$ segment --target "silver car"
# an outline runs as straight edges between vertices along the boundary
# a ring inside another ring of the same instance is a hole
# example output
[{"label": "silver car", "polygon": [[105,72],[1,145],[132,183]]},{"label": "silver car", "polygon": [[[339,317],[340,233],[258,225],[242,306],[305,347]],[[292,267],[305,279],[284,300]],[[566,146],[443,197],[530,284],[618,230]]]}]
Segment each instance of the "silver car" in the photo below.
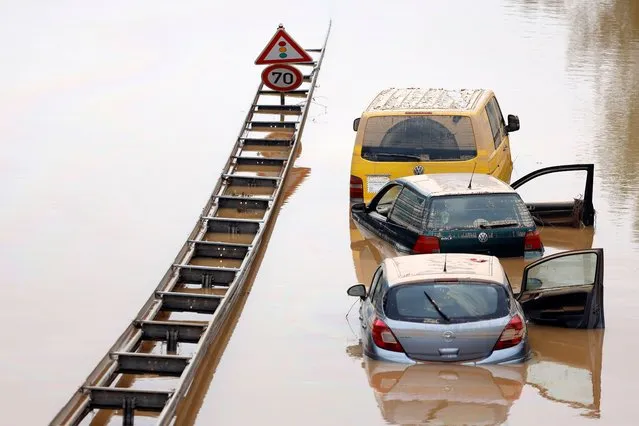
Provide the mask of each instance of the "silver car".
[{"label": "silver car", "polygon": [[603,248],[563,252],[543,258],[526,266],[523,273],[521,292],[516,295],[498,259],[493,256],[459,253],[414,255],[389,258],[383,261],[374,274],[369,291],[361,284],[350,287],[347,294],[361,298],[360,315],[363,351],[369,358],[405,363],[428,362],[456,362],[474,365],[496,363],[516,363],[524,361],[530,354],[526,324],[527,320],[543,324],[575,328],[604,328],[603,299]]}]

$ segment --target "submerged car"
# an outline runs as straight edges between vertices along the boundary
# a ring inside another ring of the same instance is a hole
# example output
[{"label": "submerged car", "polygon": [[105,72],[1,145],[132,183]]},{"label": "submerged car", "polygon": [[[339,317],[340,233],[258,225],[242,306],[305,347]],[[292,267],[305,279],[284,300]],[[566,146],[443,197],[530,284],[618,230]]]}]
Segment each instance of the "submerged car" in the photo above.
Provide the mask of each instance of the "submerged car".
[{"label": "submerged car", "polygon": [[[550,167],[536,171],[509,185],[489,175],[466,173],[442,173],[403,177],[387,183],[369,204],[357,203],[351,206],[351,217],[357,224],[381,239],[393,244],[398,251],[409,254],[424,253],[472,253],[492,255],[502,257],[539,257],[545,251],[536,225],[591,225],[594,221],[594,208],[592,204],[592,176],[594,169],[591,163]],[[539,176],[557,172],[587,170],[586,189],[584,199],[565,202],[541,203],[525,203],[515,189]]]},{"label": "submerged car", "polygon": [[519,130],[520,125],[518,116],[508,115],[506,125],[498,102],[492,90],[483,89],[390,88],[380,92],[372,101],[362,115],[353,121],[353,129],[357,132],[352,155],[350,185],[350,197],[353,202],[368,202],[384,184],[393,179],[412,174],[452,172],[473,172],[489,174],[509,183],[513,167],[510,148],[509,133]]},{"label": "submerged car", "polygon": [[460,362],[474,365],[523,362],[530,354],[526,321],[547,325],[574,328],[604,328],[603,295],[603,248],[562,252],[540,259],[524,267],[520,293],[515,294],[497,257],[459,253],[451,254],[428,254],[387,258],[380,264],[373,277],[369,291],[361,283],[348,288],[347,295],[361,297],[360,311],[361,337],[364,353],[370,358],[388,361],[407,363],[440,361],[445,362]]}]

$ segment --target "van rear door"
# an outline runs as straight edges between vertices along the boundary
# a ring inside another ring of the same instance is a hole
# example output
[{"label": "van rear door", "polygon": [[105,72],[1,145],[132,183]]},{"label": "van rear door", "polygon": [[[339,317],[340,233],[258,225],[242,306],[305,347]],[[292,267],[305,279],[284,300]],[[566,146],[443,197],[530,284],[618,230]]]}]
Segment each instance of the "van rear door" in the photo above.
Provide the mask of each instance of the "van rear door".
[{"label": "van rear door", "polygon": [[[363,177],[366,192],[376,192],[383,184],[384,177],[390,180],[414,174],[451,172],[473,172],[477,155],[477,147],[470,117],[459,115],[448,115],[420,114],[408,112],[402,115],[374,116],[367,119],[359,155],[363,161],[374,163],[372,168],[364,167],[367,176]],[[477,169],[477,173],[484,173],[488,171]]]}]

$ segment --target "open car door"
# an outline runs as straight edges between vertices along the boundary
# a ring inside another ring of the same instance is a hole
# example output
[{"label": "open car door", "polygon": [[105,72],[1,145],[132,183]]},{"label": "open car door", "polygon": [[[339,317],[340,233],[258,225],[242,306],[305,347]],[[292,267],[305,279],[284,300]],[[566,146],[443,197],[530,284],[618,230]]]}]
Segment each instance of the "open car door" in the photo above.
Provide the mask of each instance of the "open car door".
[{"label": "open car door", "polygon": [[524,267],[521,289],[518,298],[528,320],[532,322],[546,325],[584,329],[605,328],[603,297],[603,274],[604,270],[603,255],[603,249],[595,249],[577,250],[558,253],[538,260]]},{"label": "open car door", "polygon": [[578,227],[582,224],[585,226],[592,226],[594,222],[595,211],[593,203],[594,164],[569,164],[542,168],[528,174],[509,185],[516,190],[528,182],[538,177],[554,173],[581,171],[586,171],[586,177],[583,198],[566,201],[556,202],[547,202],[529,203],[524,200],[537,225],[571,226]]}]

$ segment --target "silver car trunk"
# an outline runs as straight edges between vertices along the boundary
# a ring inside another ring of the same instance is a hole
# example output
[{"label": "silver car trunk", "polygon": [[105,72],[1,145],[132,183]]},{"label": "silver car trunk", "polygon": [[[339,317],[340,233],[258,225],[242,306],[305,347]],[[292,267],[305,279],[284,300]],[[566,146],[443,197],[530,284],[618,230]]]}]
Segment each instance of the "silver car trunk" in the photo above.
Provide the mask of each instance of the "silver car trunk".
[{"label": "silver car trunk", "polygon": [[503,330],[510,320],[510,316],[500,318],[480,321],[459,323],[434,323],[397,321],[386,318],[385,321],[400,343],[409,357],[418,361],[439,361],[458,362],[484,358],[490,355]]}]

